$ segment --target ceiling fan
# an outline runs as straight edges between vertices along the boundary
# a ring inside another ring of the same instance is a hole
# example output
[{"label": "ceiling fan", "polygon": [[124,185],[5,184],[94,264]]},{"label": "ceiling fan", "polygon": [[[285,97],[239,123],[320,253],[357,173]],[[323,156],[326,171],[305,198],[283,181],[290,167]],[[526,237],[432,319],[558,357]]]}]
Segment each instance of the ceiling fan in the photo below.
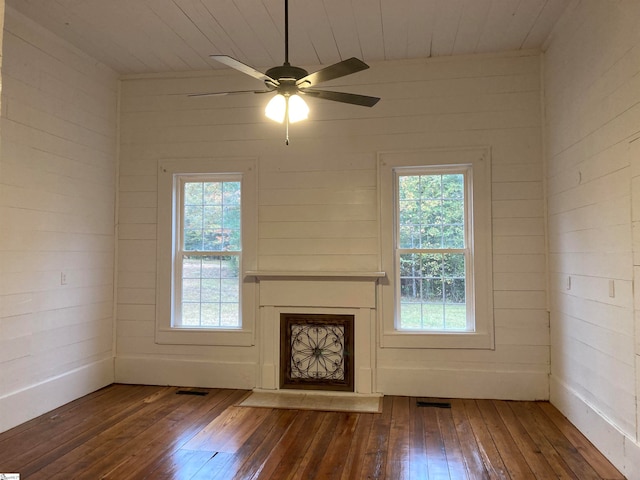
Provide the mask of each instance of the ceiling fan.
[{"label": "ceiling fan", "polygon": [[317,84],[355,73],[370,68],[367,64],[355,57],[336,63],[310,74],[305,69],[289,64],[288,25],[288,0],[285,0],[285,60],[283,65],[270,68],[264,73],[229,56],[223,55],[210,55],[211,58],[241,72],[264,82],[266,90],[240,90],[234,91],[190,94],[191,97],[214,96],[233,94],[252,93],[258,94],[276,92],[276,94],[267,105],[265,112],[267,117],[280,123],[285,122],[286,128],[286,144],[289,145],[289,124],[307,118],[309,110],[301,96],[306,96],[367,107],[373,107],[381,98],[349,93],[325,90],[319,90],[314,88]]}]

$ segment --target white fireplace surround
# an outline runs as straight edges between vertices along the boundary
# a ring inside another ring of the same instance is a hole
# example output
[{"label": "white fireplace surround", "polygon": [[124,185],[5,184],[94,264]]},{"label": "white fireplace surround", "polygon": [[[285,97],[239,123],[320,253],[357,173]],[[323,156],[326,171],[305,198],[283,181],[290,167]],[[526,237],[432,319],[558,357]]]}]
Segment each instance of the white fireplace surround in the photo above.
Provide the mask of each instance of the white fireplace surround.
[{"label": "white fireplace surround", "polygon": [[257,279],[259,303],[258,332],[259,359],[257,377],[257,388],[267,390],[279,390],[280,354],[280,314],[285,313],[310,314],[333,314],[354,315],[354,393],[366,395],[376,394],[375,376],[376,354],[376,286],[378,280],[386,275],[382,272],[277,272],[255,271],[246,274]]}]

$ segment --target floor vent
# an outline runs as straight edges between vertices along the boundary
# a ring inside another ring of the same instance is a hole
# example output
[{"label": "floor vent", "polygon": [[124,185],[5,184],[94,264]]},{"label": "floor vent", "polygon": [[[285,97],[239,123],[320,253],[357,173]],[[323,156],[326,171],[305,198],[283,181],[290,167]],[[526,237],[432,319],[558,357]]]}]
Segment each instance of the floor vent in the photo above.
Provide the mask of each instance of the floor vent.
[{"label": "floor vent", "polygon": [[417,399],[417,404],[416,402],[417,407],[425,407],[442,408],[446,408],[451,409],[451,403],[447,401],[442,400],[426,399]]},{"label": "floor vent", "polygon": [[175,393],[181,395],[189,395],[204,396],[208,394],[209,393],[208,391],[196,390],[179,390]]}]

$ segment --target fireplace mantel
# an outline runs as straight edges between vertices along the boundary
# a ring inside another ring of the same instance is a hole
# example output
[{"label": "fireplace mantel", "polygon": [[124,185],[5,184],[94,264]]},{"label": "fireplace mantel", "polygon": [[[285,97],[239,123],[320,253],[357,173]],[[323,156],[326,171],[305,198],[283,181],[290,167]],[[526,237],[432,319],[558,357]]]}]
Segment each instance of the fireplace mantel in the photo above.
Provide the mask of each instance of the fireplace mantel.
[{"label": "fireplace mantel", "polygon": [[247,271],[244,278],[252,277],[259,279],[270,279],[274,280],[281,279],[298,279],[302,280],[309,279],[352,279],[376,281],[377,279],[386,277],[386,273],[381,271],[293,271]]}]

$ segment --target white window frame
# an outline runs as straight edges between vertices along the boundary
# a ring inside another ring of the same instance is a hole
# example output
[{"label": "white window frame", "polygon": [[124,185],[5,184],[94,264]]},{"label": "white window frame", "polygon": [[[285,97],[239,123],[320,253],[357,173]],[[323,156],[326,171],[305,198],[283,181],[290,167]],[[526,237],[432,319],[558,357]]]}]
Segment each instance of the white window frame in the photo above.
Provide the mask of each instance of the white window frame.
[{"label": "white window frame", "polygon": [[[378,160],[381,253],[382,269],[387,273],[386,281],[379,283],[381,344],[382,348],[436,348],[491,349],[495,348],[494,339],[492,262],[491,193],[491,183],[490,152],[488,148],[465,148],[461,149],[437,149],[421,151],[380,153]],[[441,330],[402,330],[398,329],[399,315],[399,274],[397,270],[399,250],[397,246],[397,178],[399,173],[417,172],[421,174],[429,174],[428,168],[435,174],[455,170],[467,169],[465,193],[469,201],[469,209],[465,213],[465,228],[469,229],[467,235],[467,245],[471,261],[467,263],[467,281],[466,290],[467,314],[474,316],[467,319],[467,325],[474,329],[463,331]]]},{"label": "white window frame", "polygon": [[[245,271],[257,269],[257,163],[255,159],[235,159],[186,160],[170,160],[160,162],[158,172],[158,200],[156,322],[155,342],[159,344],[207,345],[251,346],[255,344],[256,290],[255,278],[245,276]],[[176,298],[181,279],[181,266],[178,260],[180,243],[178,235],[182,228],[181,181],[192,181],[198,178],[202,181],[213,179],[220,181],[241,181],[241,219],[242,241],[240,269],[240,328],[204,327],[175,327],[173,319],[179,309],[180,300]]]}]

